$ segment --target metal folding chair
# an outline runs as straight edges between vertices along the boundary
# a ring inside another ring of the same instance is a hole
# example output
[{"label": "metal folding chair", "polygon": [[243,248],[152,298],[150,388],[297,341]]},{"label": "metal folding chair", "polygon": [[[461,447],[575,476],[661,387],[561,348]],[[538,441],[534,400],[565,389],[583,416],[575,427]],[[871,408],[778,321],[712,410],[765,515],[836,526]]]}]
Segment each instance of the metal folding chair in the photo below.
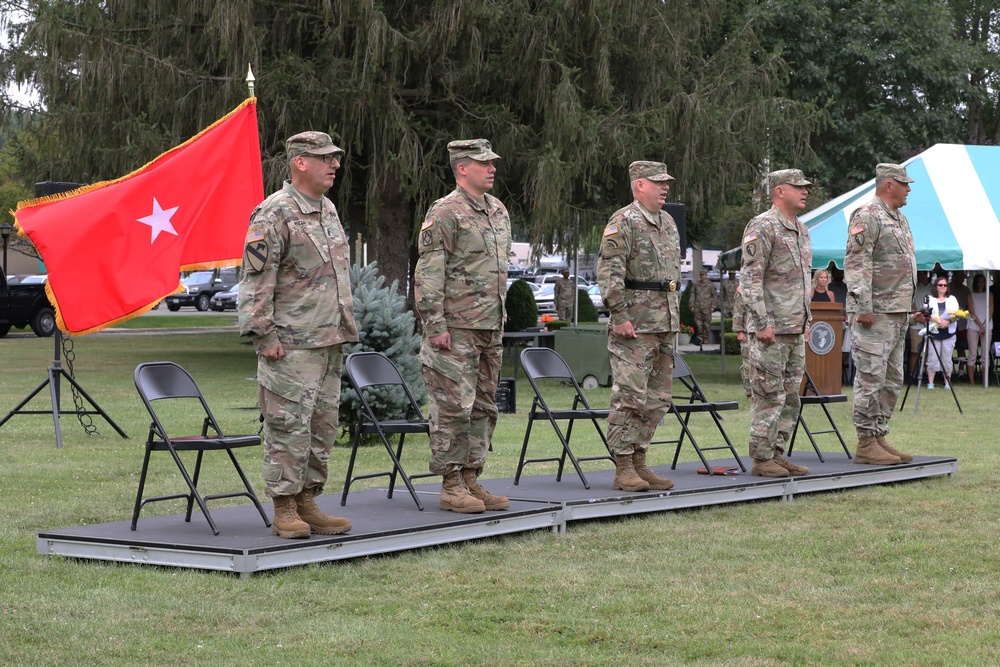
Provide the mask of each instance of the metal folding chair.
[{"label": "metal folding chair", "polygon": [[[606,437],[597,420],[607,418],[609,410],[591,408],[573,374],[561,356],[552,349],[538,347],[521,350],[521,365],[534,392],[534,398],[528,416],[526,431],[513,484],[518,485],[524,466],[530,463],[549,462],[559,462],[556,481],[561,481],[566,459],[570,460],[586,490],[590,486],[580,465],[581,462],[605,459],[616,462],[608,446]],[[543,418],[549,422],[557,436],[562,447],[561,455],[556,457],[525,458],[534,421]],[[573,425],[576,420],[590,420],[607,450],[606,454],[593,456],[577,457],[570,448]],[[544,397],[539,381],[544,379],[556,380],[572,387],[575,393],[571,409],[552,409]],[[569,423],[564,435],[559,425],[560,421]]]},{"label": "metal folding chair", "polygon": [[[261,438],[256,435],[225,436],[193,378],[180,366],[171,362],[152,362],[140,364],[134,371],[135,386],[152,419],[145,447],[145,451],[130,530],[135,531],[141,508],[148,503],[176,499],[187,499],[185,521],[190,522],[194,503],[198,505],[215,535],[220,533],[206,505],[206,501],[218,499],[245,496],[251,500],[268,527],[271,523],[234,454],[234,449],[261,445]],[[198,486],[205,451],[225,451],[242,482],[244,491],[206,495],[201,495]],[[151,455],[155,451],[169,452],[187,485],[189,492],[144,498],[143,494]],[[161,415],[167,412],[164,402],[169,400],[182,403],[186,413],[196,403],[204,413],[200,435],[170,436]],[[194,473],[190,476],[179,454],[188,451],[197,452]],[[154,401],[161,410],[154,410]]]},{"label": "metal folding chair", "polygon": [[[340,505],[345,506],[350,487],[357,480],[381,477],[389,477],[388,498],[392,498],[397,477],[402,479],[419,510],[423,507],[412,485],[411,479],[436,476],[432,473],[407,475],[400,462],[406,435],[421,433],[429,435],[430,428],[410,390],[396,366],[383,354],[376,352],[359,352],[348,355],[344,366],[350,385],[358,395],[361,405],[358,411],[358,421]],[[378,435],[392,462],[392,470],[358,475],[353,475],[357,452],[363,435]],[[407,404],[401,417],[393,418],[379,417],[366,391],[376,387],[393,389],[400,400],[405,397]],[[390,434],[400,435],[395,452],[388,438]]]},{"label": "metal folding chair", "polygon": [[[718,412],[738,409],[738,402],[734,401],[713,402],[709,400],[681,354],[675,353],[674,357],[673,388],[673,397],[671,411],[675,416],[681,428],[678,439],[657,441],[650,444],[666,444],[677,443],[671,469],[676,469],[681,449],[685,439],[689,440],[709,474],[715,474],[704,452],[717,450],[728,450],[736,461],[742,471],[747,471],[722,424],[722,417]],[[725,443],[721,445],[704,446],[699,444],[689,426],[691,416],[695,413],[708,413],[712,418]],[[687,398],[678,400],[679,386],[684,388],[688,393]]]},{"label": "metal folding chair", "polygon": [[[827,407],[830,403],[847,402],[847,396],[843,394],[834,394],[826,395],[820,394],[808,371],[804,371],[804,381],[800,398],[800,407],[798,417],[787,448],[787,454],[791,454],[800,425],[807,436],[820,461],[825,462],[823,455],[815,439],[815,435],[835,434],[848,459],[852,459],[852,454],[842,437]],[[804,408],[809,405],[820,405],[831,427],[825,430],[811,430],[806,423],[804,416]]]}]

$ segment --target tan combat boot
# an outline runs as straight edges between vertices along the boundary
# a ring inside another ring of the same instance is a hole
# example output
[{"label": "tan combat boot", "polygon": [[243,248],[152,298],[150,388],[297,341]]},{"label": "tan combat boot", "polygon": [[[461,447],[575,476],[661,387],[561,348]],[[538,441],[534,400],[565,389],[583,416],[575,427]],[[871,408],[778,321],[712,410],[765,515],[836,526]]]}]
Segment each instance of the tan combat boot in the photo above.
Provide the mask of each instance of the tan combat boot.
[{"label": "tan combat boot", "polygon": [[905,463],[911,462],[913,459],[913,455],[901,452],[888,445],[884,435],[877,435],[876,438],[879,446],[889,454],[895,456]]},{"label": "tan combat boot", "polygon": [[294,497],[299,517],[308,525],[312,533],[323,535],[334,535],[344,533],[351,529],[352,525],[350,520],[333,516],[325,513],[315,503],[314,498],[319,492],[315,489],[304,489]]},{"label": "tan combat boot", "polygon": [[478,476],[483,469],[477,469],[467,468],[462,470],[462,476],[466,487],[471,495],[483,502],[486,510],[505,510],[509,508],[510,504],[507,497],[492,494],[476,481]]},{"label": "tan combat boot", "polygon": [[754,459],[754,463],[751,472],[751,476],[758,476],[776,478],[780,478],[789,477],[789,471],[780,465],[773,459],[762,460]]},{"label": "tan combat boot", "polygon": [[650,490],[668,490],[673,488],[674,484],[670,479],[658,477],[653,470],[646,466],[646,452],[637,450],[633,455],[633,466],[637,475],[643,480],[648,483]]},{"label": "tan combat boot", "polygon": [[898,464],[902,462],[900,458],[886,451],[880,447],[876,436],[867,436],[860,439],[855,453],[854,462],[860,464],[891,465]]},{"label": "tan combat boot", "polygon": [[806,475],[810,472],[807,467],[794,464],[781,454],[777,453],[773,456],[773,461],[786,470],[790,476],[799,476]]},{"label": "tan combat boot", "polygon": [[274,517],[272,523],[272,534],[287,539],[308,538],[310,534],[310,526],[299,517],[296,506],[295,498],[291,496],[279,496],[274,498]]},{"label": "tan combat boot", "polygon": [[443,476],[443,481],[438,509],[460,513],[483,513],[486,508],[483,501],[471,495],[464,482],[462,474],[456,470]]},{"label": "tan combat boot", "polygon": [[613,489],[635,492],[642,491],[646,491],[650,489],[650,484],[637,475],[633,462],[633,454],[618,454],[616,457],[616,473],[613,484]]}]

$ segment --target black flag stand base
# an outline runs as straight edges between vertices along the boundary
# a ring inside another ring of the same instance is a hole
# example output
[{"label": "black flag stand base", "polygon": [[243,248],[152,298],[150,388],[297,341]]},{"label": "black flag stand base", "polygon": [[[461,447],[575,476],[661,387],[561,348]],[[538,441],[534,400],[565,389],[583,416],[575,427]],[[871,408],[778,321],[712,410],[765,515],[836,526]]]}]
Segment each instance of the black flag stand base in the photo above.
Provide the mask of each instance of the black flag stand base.
[{"label": "black flag stand base", "polygon": [[21,409],[48,386],[50,392],[57,448],[62,448],[62,442],[60,420],[61,378],[65,378],[95,409],[88,410],[77,407],[73,410],[61,414],[73,414],[79,417],[83,415],[100,415],[116,430],[121,437],[128,439],[127,435],[100,407],[83,388],[62,366],[61,355],[62,332],[57,328],[54,334],[54,358],[52,364],[48,369],[47,378],[0,421],[0,428],[12,417],[17,414],[49,414],[50,410],[27,410]]}]

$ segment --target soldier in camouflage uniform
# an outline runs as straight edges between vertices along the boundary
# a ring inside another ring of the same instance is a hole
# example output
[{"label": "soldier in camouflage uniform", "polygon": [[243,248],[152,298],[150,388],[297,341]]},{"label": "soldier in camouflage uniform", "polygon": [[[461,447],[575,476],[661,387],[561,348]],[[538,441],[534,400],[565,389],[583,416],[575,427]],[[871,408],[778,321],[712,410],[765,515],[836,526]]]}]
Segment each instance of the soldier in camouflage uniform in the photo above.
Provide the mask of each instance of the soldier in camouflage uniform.
[{"label": "soldier in camouflage uniform", "polygon": [[554,303],[557,313],[558,319],[572,323],[574,305],[574,298],[577,292],[577,281],[569,278],[569,270],[565,269],[562,272],[562,278],[557,280],[554,287]]},{"label": "soldier in camouflage uniform", "polygon": [[289,138],[285,144],[292,179],[253,210],[247,236],[239,294],[239,316],[241,335],[250,337],[258,354],[258,397],[263,420],[264,463],[263,474],[267,495],[274,499],[273,533],[284,538],[306,538],[312,533],[328,535],[345,532],[351,528],[351,521],[322,513],[314,500],[327,482],[329,454],[338,434],[343,343],[358,341],[348,275],[348,244],[335,207],[323,194],[332,186],[344,152],[323,132],[305,132]]},{"label": "soldier in camouflage uniform", "polygon": [[902,165],[882,163],[876,166],[876,195],[852,214],[845,258],[845,272],[848,289],[847,306],[848,315],[853,316],[851,345],[856,371],[854,385],[853,417],[859,441],[854,459],[856,463],[889,465],[912,461],[913,456],[894,449],[886,441],[888,427],[903,381],[903,356],[906,330],[909,322],[908,314],[916,285],[916,262],[912,234],[906,217],[898,209],[905,205],[912,180]]},{"label": "soldier in camouflage uniform", "polygon": [[745,326],[746,314],[746,308],[741,289],[737,283],[735,290],[733,305],[733,330],[737,335],[737,339],[740,343],[741,361],[741,378],[745,395],[749,399],[752,394],[749,377],[750,371],[748,353],[749,355],[749,348],[748,339]]},{"label": "soldier in camouflage uniform", "polygon": [[751,416],[749,452],[754,461],[751,474],[756,476],[779,477],[808,474],[808,468],[794,464],[784,457],[785,447],[798,417],[800,402],[798,393],[805,366],[805,334],[810,322],[811,272],[812,251],[808,232],[796,215],[804,209],[810,183],[797,168],[769,173],[769,182],[773,207],[749,222],[744,233],[742,247],[741,293],[745,302],[744,327],[748,335],[749,378],[751,387]]},{"label": "soldier in camouflage uniform", "polygon": [[448,149],[457,189],[431,206],[422,224],[418,242],[419,256],[414,276],[416,306],[424,327],[420,354],[429,400],[430,442],[431,452],[430,471],[443,477],[439,509],[465,513],[508,509],[508,498],[491,494],[477,481],[485,464],[498,415],[495,399],[502,358],[502,329],[504,320],[508,258],[511,248],[510,219],[503,202],[486,193],[493,185],[497,155],[485,139],[449,142]]},{"label": "soldier in camouflage uniform", "polygon": [[679,237],[674,220],[662,208],[672,179],[663,163],[640,161],[630,164],[629,173],[634,201],[612,215],[604,231],[598,260],[597,275],[603,302],[610,313],[609,348],[613,381],[610,405],[608,443],[616,458],[614,488],[627,491],[665,490],[673,487],[673,481],[658,476],[646,464],[646,454],[658,423],[670,408],[675,338],[680,325],[679,302],[680,255]]},{"label": "soldier in camouflage uniform", "polygon": [[734,303],[737,289],[739,284],[731,270],[727,278],[723,280],[721,292],[721,312],[723,319],[733,317],[735,312],[735,307]]},{"label": "soldier in camouflage uniform", "polygon": [[700,344],[711,343],[711,317],[716,301],[717,295],[714,285],[709,281],[707,272],[701,271],[698,280],[691,287],[692,292],[689,302],[689,309],[694,314],[695,327]]}]

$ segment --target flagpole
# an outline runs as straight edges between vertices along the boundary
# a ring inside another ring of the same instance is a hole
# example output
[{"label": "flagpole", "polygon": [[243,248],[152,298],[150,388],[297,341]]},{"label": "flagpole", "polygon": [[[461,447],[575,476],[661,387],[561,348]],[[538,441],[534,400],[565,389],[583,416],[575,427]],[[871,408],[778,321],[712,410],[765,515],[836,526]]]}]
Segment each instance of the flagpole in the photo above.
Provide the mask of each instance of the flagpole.
[{"label": "flagpole", "polygon": [[249,97],[254,98],[255,78],[251,67],[248,63],[248,71],[246,81],[249,91]]}]

